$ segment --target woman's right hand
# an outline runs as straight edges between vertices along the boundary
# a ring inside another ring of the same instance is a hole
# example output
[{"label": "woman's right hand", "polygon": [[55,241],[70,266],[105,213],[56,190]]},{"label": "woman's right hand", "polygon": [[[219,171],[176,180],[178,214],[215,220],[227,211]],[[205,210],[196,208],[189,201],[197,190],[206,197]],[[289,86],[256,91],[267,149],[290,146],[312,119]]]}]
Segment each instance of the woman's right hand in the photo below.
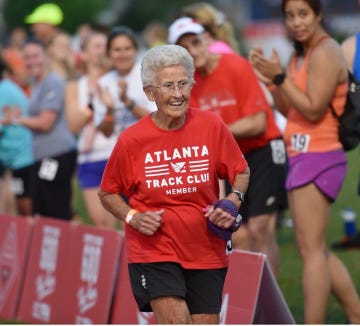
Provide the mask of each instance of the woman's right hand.
[{"label": "woman's right hand", "polygon": [[140,233],[151,236],[155,234],[155,233],[161,225],[163,221],[161,217],[161,216],[164,212],[164,210],[158,210],[160,211],[155,211],[137,212],[130,221],[129,224],[131,226],[138,230]]},{"label": "woman's right hand", "polygon": [[104,104],[107,108],[109,110],[113,110],[114,108],[114,100],[110,91],[107,86],[103,87],[98,84],[96,88],[97,90],[98,95],[100,99]]}]

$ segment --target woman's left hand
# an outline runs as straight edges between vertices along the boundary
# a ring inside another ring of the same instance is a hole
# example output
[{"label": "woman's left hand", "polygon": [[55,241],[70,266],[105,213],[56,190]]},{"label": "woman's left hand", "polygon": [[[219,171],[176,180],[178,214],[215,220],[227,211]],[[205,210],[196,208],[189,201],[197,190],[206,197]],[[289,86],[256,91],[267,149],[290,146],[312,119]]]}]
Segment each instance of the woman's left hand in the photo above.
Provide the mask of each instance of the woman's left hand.
[{"label": "woman's left hand", "polygon": [[206,209],[205,213],[205,217],[206,217],[213,223],[217,226],[221,228],[226,229],[230,228],[233,224],[235,220],[235,217],[221,208],[215,208],[215,210],[213,205],[209,205]]},{"label": "woman's left hand", "polygon": [[21,116],[21,111],[19,107],[13,106],[4,106],[3,109],[3,115],[2,123],[3,125],[16,124],[20,118]]}]

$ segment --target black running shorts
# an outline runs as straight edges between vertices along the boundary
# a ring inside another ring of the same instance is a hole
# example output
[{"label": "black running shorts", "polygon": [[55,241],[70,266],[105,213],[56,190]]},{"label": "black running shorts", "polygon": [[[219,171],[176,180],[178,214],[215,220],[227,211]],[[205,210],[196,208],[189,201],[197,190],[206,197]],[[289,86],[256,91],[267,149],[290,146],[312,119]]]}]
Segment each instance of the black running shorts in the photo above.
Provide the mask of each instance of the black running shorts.
[{"label": "black running shorts", "polygon": [[159,297],[174,296],[183,298],[186,302],[191,314],[220,314],[223,288],[227,271],[227,268],[217,269],[184,269],[179,263],[165,262],[157,262],[155,263],[133,263],[128,266],[132,290],[140,311],[144,312],[148,312],[152,311],[150,301]]}]

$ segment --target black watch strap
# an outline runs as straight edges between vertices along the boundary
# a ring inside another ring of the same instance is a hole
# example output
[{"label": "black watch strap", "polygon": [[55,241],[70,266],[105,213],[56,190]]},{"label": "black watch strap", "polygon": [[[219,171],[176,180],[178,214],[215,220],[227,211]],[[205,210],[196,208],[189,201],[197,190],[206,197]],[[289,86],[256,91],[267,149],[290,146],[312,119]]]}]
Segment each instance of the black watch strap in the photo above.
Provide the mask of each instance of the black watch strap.
[{"label": "black watch strap", "polygon": [[283,83],[286,77],[286,73],[285,72],[275,75],[272,81],[274,85],[279,86]]},{"label": "black watch strap", "polygon": [[232,190],[232,194],[233,193],[237,194],[238,198],[239,198],[240,202],[244,202],[245,197],[244,193],[238,190]]},{"label": "black watch strap", "polygon": [[136,104],[134,100],[131,100],[129,105],[125,107],[130,111],[132,111]]}]

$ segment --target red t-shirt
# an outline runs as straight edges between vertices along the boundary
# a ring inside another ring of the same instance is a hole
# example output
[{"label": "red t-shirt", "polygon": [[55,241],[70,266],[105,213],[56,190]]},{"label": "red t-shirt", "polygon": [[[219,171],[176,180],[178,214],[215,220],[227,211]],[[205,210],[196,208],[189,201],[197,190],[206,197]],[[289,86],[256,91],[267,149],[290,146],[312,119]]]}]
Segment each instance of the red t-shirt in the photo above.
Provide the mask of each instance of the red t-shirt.
[{"label": "red t-shirt", "polygon": [[235,141],[225,124],[213,113],[189,109],[185,124],[179,129],[170,131],[160,129],[154,124],[149,115],[124,131],[120,136],[107,164],[100,187],[103,191],[111,193],[125,193],[129,198],[129,205],[138,211],[157,210],[164,209],[163,223],[154,236],[145,236],[127,224],[125,229],[129,259],[130,263],[171,261],[180,263],[184,268],[195,269],[221,268],[227,266],[228,262],[225,250],[225,242],[211,233],[208,229],[202,209],[218,199],[218,178],[228,178],[232,182],[235,175],[245,170],[247,163]]},{"label": "red t-shirt", "polygon": [[202,76],[196,71],[194,76],[195,82],[191,95],[190,102],[191,107],[215,112],[219,114],[227,125],[240,119],[253,114],[264,111],[266,112],[266,127],[265,132],[255,137],[247,138],[238,138],[237,141],[243,153],[245,153],[262,147],[266,145],[273,139],[280,137],[281,133],[275,122],[272,110],[266,99],[262,89],[256,76],[253,71],[251,66],[247,60],[236,54],[222,54],[218,65],[213,72],[206,76]]}]

